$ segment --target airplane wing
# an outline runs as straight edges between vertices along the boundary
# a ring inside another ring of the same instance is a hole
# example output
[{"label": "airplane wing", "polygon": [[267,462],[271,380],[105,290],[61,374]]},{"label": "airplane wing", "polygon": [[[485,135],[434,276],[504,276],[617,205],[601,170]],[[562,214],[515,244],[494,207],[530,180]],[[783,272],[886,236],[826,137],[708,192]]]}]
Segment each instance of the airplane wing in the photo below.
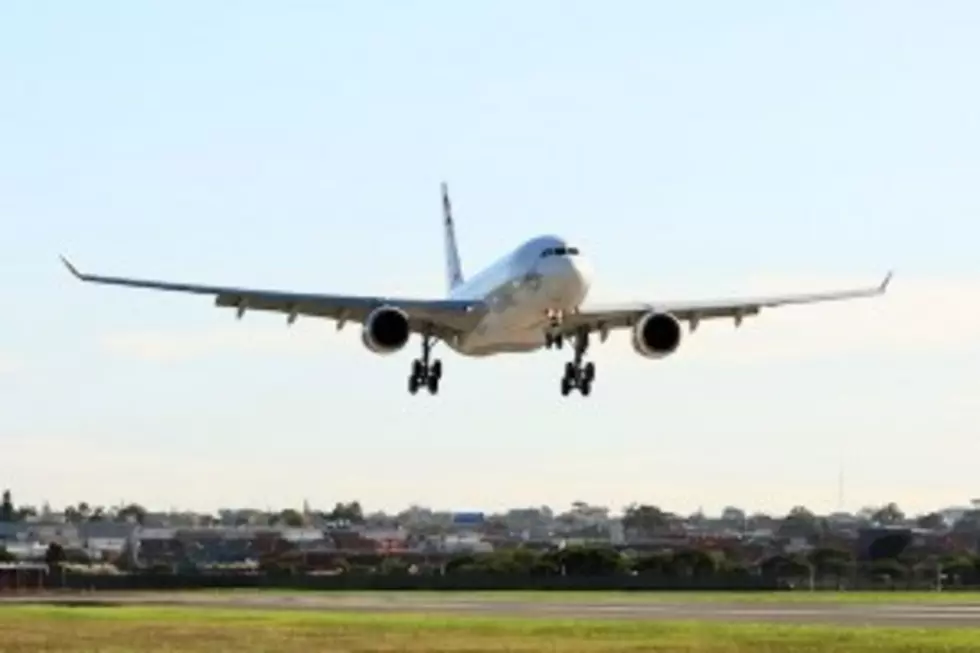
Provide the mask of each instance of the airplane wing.
[{"label": "airplane wing", "polygon": [[410,327],[414,332],[422,332],[427,329],[440,338],[447,338],[468,329],[477,322],[487,308],[479,301],[411,299],[404,298],[300,293],[282,291],[203,285],[97,275],[82,273],[65,258],[61,257],[64,264],[75,277],[86,282],[213,296],[215,306],[236,308],[240,318],[246,310],[286,313],[290,324],[300,315],[338,320],[338,325],[348,321],[363,323],[372,310],[384,304],[402,309],[408,315]]},{"label": "airplane wing", "polygon": [[890,271],[877,286],[812,293],[786,294],[749,298],[691,301],[672,301],[584,307],[580,312],[565,316],[562,331],[573,332],[583,325],[591,330],[605,331],[632,326],[641,316],[652,310],[673,314],[678,320],[690,322],[692,331],[702,319],[732,318],[739,324],[743,317],[758,314],[762,309],[787,305],[835,301],[881,295],[886,291],[893,275]]}]

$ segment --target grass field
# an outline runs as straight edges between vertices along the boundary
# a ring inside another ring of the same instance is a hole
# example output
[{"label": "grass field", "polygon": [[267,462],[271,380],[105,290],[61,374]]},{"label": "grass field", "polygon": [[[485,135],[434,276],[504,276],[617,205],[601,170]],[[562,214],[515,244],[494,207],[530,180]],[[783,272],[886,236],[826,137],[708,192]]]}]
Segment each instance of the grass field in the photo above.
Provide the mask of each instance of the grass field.
[{"label": "grass field", "polygon": [[256,653],[264,650],[282,653],[325,651],[344,653],[373,651],[425,653],[441,652],[614,653],[624,651],[662,653],[916,653],[920,652],[975,653],[980,649],[980,630],[937,629],[933,630],[641,622],[581,622],[535,619],[461,618],[403,615],[378,615],[239,610],[197,610],[178,608],[81,608],[21,606],[0,608],[0,653],[83,652],[107,652]]},{"label": "grass field", "polygon": [[529,601],[607,603],[651,602],[668,602],[761,603],[818,602],[864,604],[903,603],[980,604],[980,591],[914,592],[910,591],[876,592],[793,591],[773,592],[630,591],[387,591],[330,591],[230,589],[226,590],[199,590],[194,592],[208,594],[249,594],[302,595],[312,593],[334,596],[367,597],[393,601],[412,599],[437,600],[441,599],[458,600],[477,599],[484,601]]}]

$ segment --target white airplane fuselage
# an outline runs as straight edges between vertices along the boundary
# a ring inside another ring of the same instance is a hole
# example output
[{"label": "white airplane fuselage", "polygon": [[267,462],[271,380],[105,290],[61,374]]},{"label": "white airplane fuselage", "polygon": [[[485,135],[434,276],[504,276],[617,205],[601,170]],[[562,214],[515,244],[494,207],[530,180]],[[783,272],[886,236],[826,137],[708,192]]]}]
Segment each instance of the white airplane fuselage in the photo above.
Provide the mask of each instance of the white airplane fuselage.
[{"label": "white airplane fuselage", "polygon": [[450,299],[483,300],[491,307],[488,314],[470,331],[458,339],[446,343],[456,352],[469,356],[485,356],[503,353],[529,352],[544,347],[550,312],[569,313],[576,311],[587,296],[591,283],[592,267],[579,251],[557,236],[541,236],[527,241],[476,275],[454,287],[449,293]]}]

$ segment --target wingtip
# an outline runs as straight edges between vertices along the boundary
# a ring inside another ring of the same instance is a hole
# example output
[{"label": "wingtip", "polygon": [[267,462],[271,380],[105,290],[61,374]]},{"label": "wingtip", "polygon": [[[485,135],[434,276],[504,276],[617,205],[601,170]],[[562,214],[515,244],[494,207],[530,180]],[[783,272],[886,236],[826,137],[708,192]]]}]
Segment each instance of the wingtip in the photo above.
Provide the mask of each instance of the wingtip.
[{"label": "wingtip", "polygon": [[893,271],[889,270],[885,276],[879,287],[879,291],[883,293],[886,291],[891,282],[893,275]]},{"label": "wingtip", "polygon": [[74,277],[81,279],[82,277],[81,273],[78,270],[64,255],[59,255],[60,259],[65,266],[70,272]]}]

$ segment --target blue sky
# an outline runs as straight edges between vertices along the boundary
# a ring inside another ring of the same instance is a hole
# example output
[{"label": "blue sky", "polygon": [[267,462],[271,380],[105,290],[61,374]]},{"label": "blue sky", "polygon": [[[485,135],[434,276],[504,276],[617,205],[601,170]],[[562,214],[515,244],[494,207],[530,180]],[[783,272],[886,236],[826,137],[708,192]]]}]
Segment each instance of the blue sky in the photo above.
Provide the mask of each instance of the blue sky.
[{"label": "blue sky", "polygon": [[[779,512],[800,502],[822,511],[837,508],[840,470],[847,509],[894,499],[912,511],[965,502],[973,495],[980,407],[974,394],[980,357],[980,270],[976,256],[980,225],[980,91],[976,83],[980,6],[970,2],[669,3],[551,1],[354,3],[24,2],[0,6],[0,251],[5,273],[0,280],[0,482],[26,501],[138,501],[158,507],[285,506],[360,498],[370,509],[421,503],[443,508],[481,509],[590,500],[618,508],[635,499],[683,511],[737,505]],[[85,269],[136,276],[333,292],[440,295],[444,286],[437,184],[450,182],[464,267],[469,274],[536,232],[567,234],[588,254],[597,270],[594,300],[718,297],[876,282],[888,268],[897,271],[891,293],[880,300],[766,313],[735,331],[730,323],[706,325],[666,362],[634,356],[623,333],[593,352],[599,372],[592,398],[561,399],[557,389],[564,355],[554,353],[473,361],[446,353],[444,387],[438,399],[408,396],[405,380],[414,349],[386,359],[362,349],[356,328],[335,333],[332,324],[249,314],[241,323],[205,299],[80,285],[57,263],[63,252]]]}]

